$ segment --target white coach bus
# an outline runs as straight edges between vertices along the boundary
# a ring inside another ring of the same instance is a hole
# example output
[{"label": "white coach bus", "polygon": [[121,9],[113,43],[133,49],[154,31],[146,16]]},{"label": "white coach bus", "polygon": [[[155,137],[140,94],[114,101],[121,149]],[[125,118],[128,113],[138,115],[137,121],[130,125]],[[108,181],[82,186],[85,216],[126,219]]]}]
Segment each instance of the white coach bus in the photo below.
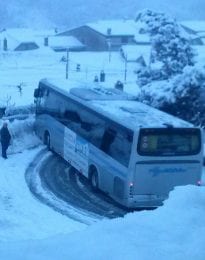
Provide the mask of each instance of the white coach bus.
[{"label": "white coach bus", "polygon": [[199,185],[201,180],[203,159],[202,130],[186,122],[134,100],[127,94],[119,90],[102,88],[96,85],[91,87],[74,85],[69,83],[43,79],[35,91],[36,115],[35,128],[37,134],[49,148],[57,153],[89,180],[94,189],[99,189],[105,192],[117,202],[128,208],[155,207],[162,205],[164,200],[168,198],[169,193],[175,186],[192,184]]}]

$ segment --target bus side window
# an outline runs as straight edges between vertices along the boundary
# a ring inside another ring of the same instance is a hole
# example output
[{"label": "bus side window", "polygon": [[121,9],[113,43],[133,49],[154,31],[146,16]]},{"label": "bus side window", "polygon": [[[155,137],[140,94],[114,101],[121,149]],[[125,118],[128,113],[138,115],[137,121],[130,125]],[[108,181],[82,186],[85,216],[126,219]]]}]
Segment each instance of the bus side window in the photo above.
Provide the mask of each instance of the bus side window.
[{"label": "bus side window", "polygon": [[106,129],[103,135],[101,144],[100,149],[106,153],[109,154],[110,152],[110,147],[114,140],[116,136],[116,131],[108,128],[109,129]]},{"label": "bus side window", "polygon": [[108,154],[113,158],[122,164],[127,167],[129,163],[131,151],[133,136],[131,133],[129,134],[123,131],[119,130],[120,131],[116,132],[115,137],[110,145]]},{"label": "bus side window", "polygon": [[48,97],[50,93],[48,89],[45,91],[45,95]]},{"label": "bus side window", "polygon": [[90,123],[84,122],[82,120],[81,124],[81,128],[85,130],[86,131],[91,131],[92,127],[92,125]]},{"label": "bus side window", "polygon": [[74,111],[68,110],[67,109],[64,113],[64,117],[69,120],[76,123],[81,123],[81,119],[78,113]]}]

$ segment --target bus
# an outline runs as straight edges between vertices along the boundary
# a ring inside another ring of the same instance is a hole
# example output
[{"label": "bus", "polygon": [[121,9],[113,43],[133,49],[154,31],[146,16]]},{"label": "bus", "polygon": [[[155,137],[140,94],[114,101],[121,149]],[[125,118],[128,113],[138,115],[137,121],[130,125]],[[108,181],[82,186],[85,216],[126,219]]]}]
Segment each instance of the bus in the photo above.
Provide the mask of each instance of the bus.
[{"label": "bus", "polygon": [[81,174],[87,178],[94,190],[98,189],[107,194],[119,204],[128,208],[153,208],[163,205],[164,200],[168,198],[170,192],[175,186],[190,185],[200,185],[202,173],[203,157],[203,149],[202,130],[189,123],[139,102],[132,96],[118,89],[101,87],[96,83],[90,86],[72,82],[47,79],[42,79],[34,93],[36,108],[35,130],[37,134],[48,148],[58,154]]}]

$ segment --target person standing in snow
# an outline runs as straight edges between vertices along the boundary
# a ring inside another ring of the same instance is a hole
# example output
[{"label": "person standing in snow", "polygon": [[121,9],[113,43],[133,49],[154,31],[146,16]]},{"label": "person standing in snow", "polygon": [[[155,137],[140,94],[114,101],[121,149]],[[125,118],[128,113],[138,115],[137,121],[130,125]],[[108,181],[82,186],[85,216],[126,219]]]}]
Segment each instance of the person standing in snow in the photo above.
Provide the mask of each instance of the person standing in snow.
[{"label": "person standing in snow", "polygon": [[2,150],[2,157],[6,159],[7,159],[7,152],[6,154],[9,145],[10,143],[11,136],[9,132],[8,127],[6,122],[5,121],[0,131],[0,135]]}]

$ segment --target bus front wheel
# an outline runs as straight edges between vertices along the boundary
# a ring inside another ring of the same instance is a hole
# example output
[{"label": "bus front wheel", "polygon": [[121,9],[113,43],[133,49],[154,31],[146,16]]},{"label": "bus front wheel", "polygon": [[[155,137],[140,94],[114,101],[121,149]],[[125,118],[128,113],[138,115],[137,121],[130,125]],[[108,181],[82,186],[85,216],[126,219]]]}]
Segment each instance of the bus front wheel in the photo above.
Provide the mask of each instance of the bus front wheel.
[{"label": "bus front wheel", "polygon": [[91,174],[91,179],[90,177],[91,185],[94,191],[97,191],[99,186],[98,185],[98,174],[96,168]]},{"label": "bus front wheel", "polygon": [[44,137],[44,143],[47,147],[49,151],[50,149],[50,136],[49,132],[45,132]]}]

